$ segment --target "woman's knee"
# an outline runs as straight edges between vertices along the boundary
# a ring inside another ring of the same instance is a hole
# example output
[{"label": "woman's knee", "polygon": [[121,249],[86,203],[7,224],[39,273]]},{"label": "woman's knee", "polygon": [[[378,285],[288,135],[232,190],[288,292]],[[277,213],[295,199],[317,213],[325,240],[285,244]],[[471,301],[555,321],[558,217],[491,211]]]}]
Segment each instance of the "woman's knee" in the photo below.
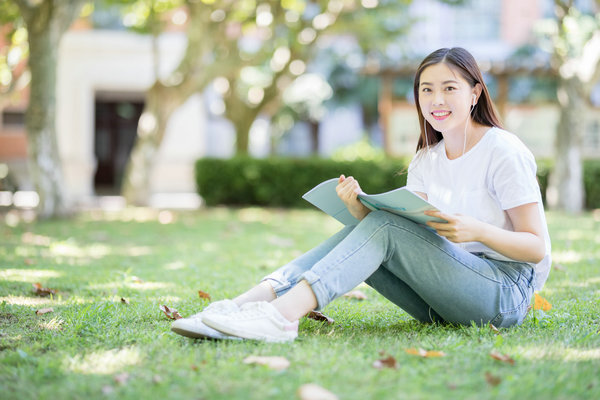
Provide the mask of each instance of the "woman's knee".
[{"label": "woman's knee", "polygon": [[379,225],[388,221],[389,221],[390,216],[394,215],[390,213],[382,210],[374,210],[367,214],[360,223],[361,224],[368,224],[373,223]]}]

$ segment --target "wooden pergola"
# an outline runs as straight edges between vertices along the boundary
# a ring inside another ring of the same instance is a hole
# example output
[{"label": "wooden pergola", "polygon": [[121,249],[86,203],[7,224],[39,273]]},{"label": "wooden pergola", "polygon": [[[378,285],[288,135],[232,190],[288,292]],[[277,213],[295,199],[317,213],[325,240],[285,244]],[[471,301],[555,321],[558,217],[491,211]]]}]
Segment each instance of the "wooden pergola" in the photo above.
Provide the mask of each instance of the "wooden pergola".
[{"label": "wooden pergola", "polygon": [[[493,100],[502,119],[506,116],[506,110],[508,102],[509,88],[509,81],[511,77],[522,76],[549,77],[557,77],[556,69],[551,66],[548,62],[539,62],[525,61],[521,63],[494,62],[488,63],[481,63],[480,67],[483,74],[493,76],[497,82],[497,97]],[[379,109],[381,127],[384,135],[384,149],[386,154],[390,155],[390,143],[389,123],[393,108],[395,102],[399,100],[393,95],[393,84],[396,79],[401,78],[408,78],[413,79],[418,66],[417,64],[407,64],[394,68],[384,68],[374,67],[368,68],[363,71],[365,74],[379,76],[381,79],[381,86],[378,109]]]}]

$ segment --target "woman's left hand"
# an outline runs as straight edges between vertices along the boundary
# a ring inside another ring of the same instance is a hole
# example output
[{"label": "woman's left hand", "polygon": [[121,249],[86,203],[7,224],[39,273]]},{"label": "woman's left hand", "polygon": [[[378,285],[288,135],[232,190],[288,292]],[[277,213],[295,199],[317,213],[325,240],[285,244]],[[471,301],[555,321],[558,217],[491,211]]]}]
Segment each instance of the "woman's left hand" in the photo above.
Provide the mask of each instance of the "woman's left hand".
[{"label": "woman's left hand", "polygon": [[482,222],[472,217],[459,214],[446,214],[439,211],[425,211],[425,215],[436,217],[448,222],[437,222],[431,221],[427,222],[427,225],[435,229],[438,234],[455,243],[479,241],[481,229],[482,229]]}]

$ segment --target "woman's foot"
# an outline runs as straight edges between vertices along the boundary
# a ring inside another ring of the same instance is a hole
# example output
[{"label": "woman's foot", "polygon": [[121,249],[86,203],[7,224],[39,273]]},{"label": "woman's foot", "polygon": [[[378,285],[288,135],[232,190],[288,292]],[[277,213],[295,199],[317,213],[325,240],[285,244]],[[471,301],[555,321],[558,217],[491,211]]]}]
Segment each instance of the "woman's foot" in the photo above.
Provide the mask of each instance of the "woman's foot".
[{"label": "woman's foot", "polygon": [[202,320],[204,324],[225,334],[247,339],[259,340],[267,342],[292,342],[298,335],[298,321],[291,322],[284,318],[278,310],[272,304],[265,301],[260,301],[243,304],[238,311],[226,314],[227,315],[212,313],[203,315]]},{"label": "woman's foot", "polygon": [[207,315],[226,315],[240,310],[235,302],[226,299],[209,304],[203,311],[187,318],[182,318],[177,320],[172,323],[171,328],[172,331],[180,335],[192,338],[228,339],[231,340],[240,340],[240,338],[235,336],[230,336],[212,328],[203,323],[202,318]]}]

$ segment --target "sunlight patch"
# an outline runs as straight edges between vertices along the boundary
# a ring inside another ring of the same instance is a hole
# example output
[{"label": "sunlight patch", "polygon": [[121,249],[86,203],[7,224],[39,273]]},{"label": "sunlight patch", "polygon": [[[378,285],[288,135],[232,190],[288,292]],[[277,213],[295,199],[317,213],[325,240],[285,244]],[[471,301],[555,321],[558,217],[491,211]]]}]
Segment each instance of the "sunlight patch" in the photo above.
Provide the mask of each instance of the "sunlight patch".
[{"label": "sunlight patch", "polygon": [[544,359],[548,360],[571,361],[577,362],[595,360],[600,360],[600,348],[588,349],[564,348],[551,349],[533,348],[520,348],[515,353],[530,360],[540,360]]},{"label": "sunlight patch", "polygon": [[7,269],[3,270],[0,270],[0,279],[8,281],[18,281],[34,283],[44,279],[60,277],[62,274],[56,271],[52,270],[28,269]]},{"label": "sunlight patch", "polygon": [[272,218],[272,214],[270,211],[260,208],[246,208],[239,210],[238,215],[239,220],[246,223],[253,222],[257,222],[266,223],[270,222]]},{"label": "sunlight patch", "polygon": [[110,254],[111,254],[111,249],[107,246],[103,244],[95,244],[91,246],[84,247],[72,242],[67,242],[54,243],[50,248],[51,254],[57,256],[82,257],[91,257],[97,259],[102,258]]},{"label": "sunlight patch", "polygon": [[125,287],[128,288],[142,290],[151,290],[173,288],[176,286],[172,283],[168,282],[145,282],[113,282],[101,284],[97,284],[89,285],[88,287],[93,290],[100,289],[120,289]]},{"label": "sunlight patch", "polygon": [[564,359],[567,361],[581,361],[596,360],[600,360],[600,348],[593,349],[564,349]]},{"label": "sunlight patch", "polygon": [[552,253],[552,257],[554,262],[561,263],[576,263],[582,260],[582,256],[579,252],[575,252],[575,251],[570,250],[568,251],[556,251]]},{"label": "sunlight patch", "polygon": [[61,301],[55,300],[48,298],[28,297],[20,296],[16,296],[8,295],[10,296],[0,297],[0,303],[5,302],[12,305],[34,306],[47,305],[59,305],[64,303]]},{"label": "sunlight patch", "polygon": [[214,252],[218,250],[218,247],[216,243],[212,242],[205,242],[201,244],[201,250],[205,252]]},{"label": "sunlight patch", "polygon": [[177,261],[166,264],[164,267],[165,270],[175,270],[184,269],[186,266],[184,262],[180,261]]},{"label": "sunlight patch", "polygon": [[62,329],[62,325],[64,322],[64,320],[58,317],[55,317],[48,321],[41,322],[39,325],[40,328],[48,330],[57,331],[61,329]]},{"label": "sunlight patch", "polygon": [[167,303],[172,304],[177,303],[181,301],[181,298],[176,296],[160,296],[158,302],[161,304]]},{"label": "sunlight patch", "polygon": [[136,246],[128,249],[126,253],[127,255],[137,257],[137,256],[150,255],[152,252],[151,248],[147,246]]},{"label": "sunlight patch", "polygon": [[22,243],[33,245],[42,246],[49,246],[51,242],[51,238],[47,236],[39,235],[35,234],[31,232],[25,232],[27,233],[23,233],[21,239]]},{"label": "sunlight patch", "polygon": [[123,369],[124,367],[137,364],[142,361],[142,357],[138,348],[132,347],[127,347],[122,349],[115,349],[90,353],[84,356],[78,355],[74,357],[68,357],[64,360],[65,368],[73,372],[85,374],[113,374]]},{"label": "sunlight patch", "polygon": [[566,287],[573,288],[585,288],[589,286],[589,281],[563,281],[565,282],[560,282],[555,284],[555,286],[563,288],[568,288]]}]

